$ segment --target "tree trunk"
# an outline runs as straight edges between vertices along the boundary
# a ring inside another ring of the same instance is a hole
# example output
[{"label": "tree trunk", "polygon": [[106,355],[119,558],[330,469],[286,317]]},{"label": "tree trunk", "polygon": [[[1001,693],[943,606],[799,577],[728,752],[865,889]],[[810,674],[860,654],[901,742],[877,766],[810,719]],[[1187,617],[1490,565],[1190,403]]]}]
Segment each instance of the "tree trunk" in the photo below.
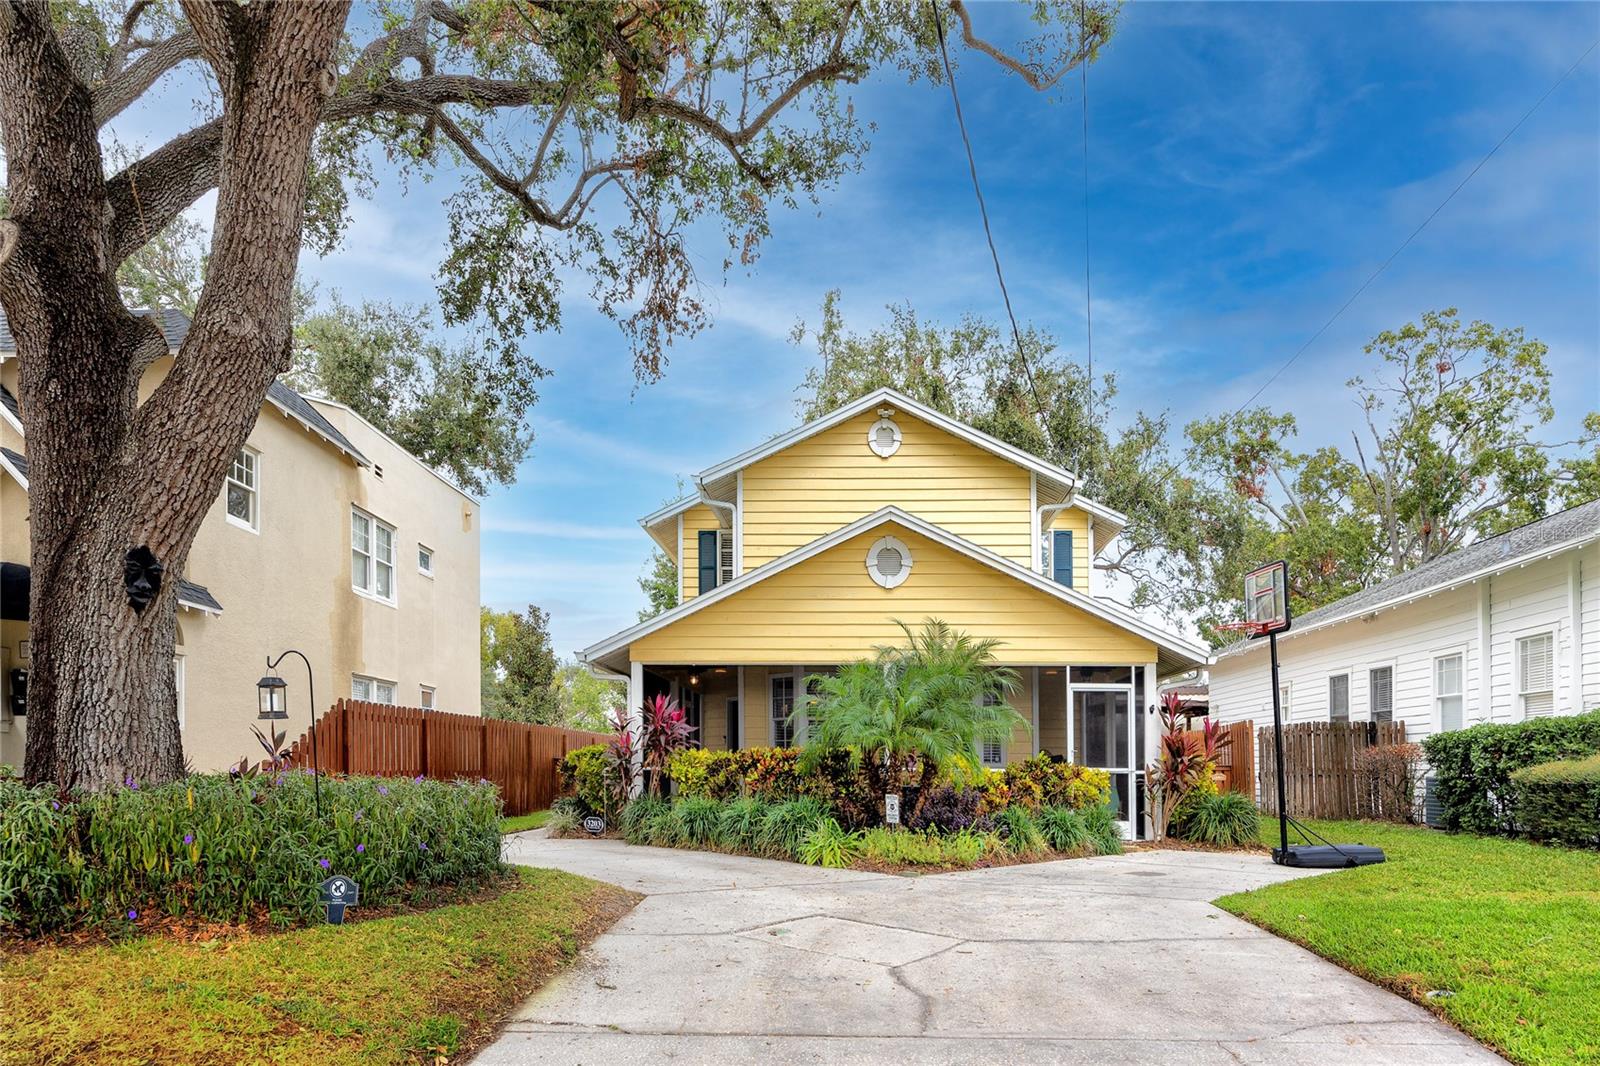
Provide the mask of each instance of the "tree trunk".
[{"label": "tree trunk", "polygon": [[[115,286],[116,261],[106,248],[112,222],[91,95],[67,61],[43,5],[0,0],[0,129],[7,157],[13,249],[0,264],[0,298],[15,335],[20,366],[19,389],[30,469],[31,660],[26,778],[74,789],[177,778],[184,771],[172,668],[177,585],[201,522],[220,491],[229,462],[252,428],[269,384],[288,364],[290,300],[304,205],[306,165],[347,3],[191,4],[185,8],[222,89],[223,148],[208,276],[191,331],[164,380],[142,404],[137,395],[143,371],[167,349],[158,327],[123,308]],[[165,568],[158,597],[140,612],[131,607],[124,580],[125,556],[145,545]]]}]

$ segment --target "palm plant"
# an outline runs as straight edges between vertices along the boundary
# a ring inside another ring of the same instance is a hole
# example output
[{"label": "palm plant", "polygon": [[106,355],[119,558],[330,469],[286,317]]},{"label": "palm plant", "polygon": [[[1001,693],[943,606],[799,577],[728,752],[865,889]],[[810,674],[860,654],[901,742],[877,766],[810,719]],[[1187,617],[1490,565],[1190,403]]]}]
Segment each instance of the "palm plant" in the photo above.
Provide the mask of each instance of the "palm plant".
[{"label": "palm plant", "polygon": [[807,706],[797,707],[790,720],[806,715],[813,735],[800,755],[800,770],[809,772],[818,766],[827,752],[839,749],[850,751],[853,766],[863,767],[875,798],[895,790],[914,771],[919,788],[909,817],[915,820],[941,771],[971,768],[980,743],[1006,741],[1025,721],[1004,699],[1020,687],[1016,671],[994,665],[995,640],[977,640],[936,619],[928,619],[919,632],[897,621],[907,640],[903,647],[879,647],[873,659],[846,664],[835,675],[812,675],[806,684],[814,696]]}]

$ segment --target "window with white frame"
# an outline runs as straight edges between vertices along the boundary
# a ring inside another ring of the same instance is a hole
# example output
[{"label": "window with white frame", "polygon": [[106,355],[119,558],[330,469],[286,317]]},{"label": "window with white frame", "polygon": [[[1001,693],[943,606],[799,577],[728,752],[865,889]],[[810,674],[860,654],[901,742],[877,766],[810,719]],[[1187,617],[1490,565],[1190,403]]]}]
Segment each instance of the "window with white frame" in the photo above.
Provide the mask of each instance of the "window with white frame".
[{"label": "window with white frame", "polygon": [[792,674],[772,676],[771,680],[771,714],[772,746],[779,748],[791,748],[794,743],[794,727],[790,717],[794,707],[795,680]]},{"label": "window with white frame", "polygon": [[358,509],[353,508],[351,530],[352,583],[356,590],[392,604],[395,599],[394,565],[395,561],[395,529]]},{"label": "window with white frame", "polygon": [[419,573],[429,577],[433,577],[433,561],[434,553],[432,548],[418,543],[418,559],[417,564]]},{"label": "window with white frame", "polygon": [[1463,704],[1464,676],[1464,657],[1460,652],[1436,657],[1434,661],[1434,695],[1436,715],[1440,731],[1452,731],[1461,729],[1464,725]]},{"label": "window with white frame", "polygon": [[1348,722],[1349,716],[1350,677],[1348,673],[1329,676],[1329,722]]},{"label": "window with white frame", "polygon": [[392,705],[396,703],[396,687],[395,683],[361,675],[352,675],[351,695],[354,699],[367,702]]},{"label": "window with white frame", "polygon": [[434,710],[436,707],[436,689],[432,686],[420,686],[419,705],[423,710]]},{"label": "window with white frame", "polygon": [[185,726],[186,721],[185,704],[185,663],[183,655],[175,655],[173,661],[175,689],[178,722],[181,731]]},{"label": "window with white frame", "polygon": [[1551,715],[1554,711],[1555,664],[1554,659],[1554,637],[1552,632],[1542,632],[1517,639],[1517,667],[1519,704],[1524,717],[1539,717]]},{"label": "window with white frame", "polygon": [[1280,683],[1279,694],[1279,700],[1282,716],[1285,721],[1291,719],[1291,684],[1287,682]]},{"label": "window with white frame", "polygon": [[[989,768],[1004,768],[1004,746],[1002,740],[982,740],[979,745],[979,759],[982,766]],[[982,705],[988,707],[1000,706],[1004,701],[998,693],[985,692],[982,697]]]},{"label": "window with white frame", "polygon": [[1370,720],[1374,722],[1391,722],[1393,718],[1393,666],[1388,666],[1370,668],[1369,673],[1369,704]]},{"label": "window with white frame", "polygon": [[260,454],[248,447],[241,447],[230,466],[226,480],[226,509],[229,522],[253,531],[259,531],[260,495]]}]

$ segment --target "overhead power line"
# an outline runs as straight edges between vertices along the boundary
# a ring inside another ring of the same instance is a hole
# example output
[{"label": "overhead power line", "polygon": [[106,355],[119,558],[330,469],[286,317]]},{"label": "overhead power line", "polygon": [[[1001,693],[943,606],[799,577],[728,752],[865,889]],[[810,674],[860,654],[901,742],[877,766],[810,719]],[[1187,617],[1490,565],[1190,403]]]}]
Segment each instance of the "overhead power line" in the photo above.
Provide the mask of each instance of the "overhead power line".
[{"label": "overhead power line", "polygon": [[1521,117],[1439,204],[1407,237],[1315,333],[1242,404],[1235,410],[1234,415],[1238,415],[1252,403],[1304,354],[1320,337],[1366,290],[1395,260],[1472,179],[1499,150],[1590,55],[1600,43],[1598,38],[1584,52]]}]

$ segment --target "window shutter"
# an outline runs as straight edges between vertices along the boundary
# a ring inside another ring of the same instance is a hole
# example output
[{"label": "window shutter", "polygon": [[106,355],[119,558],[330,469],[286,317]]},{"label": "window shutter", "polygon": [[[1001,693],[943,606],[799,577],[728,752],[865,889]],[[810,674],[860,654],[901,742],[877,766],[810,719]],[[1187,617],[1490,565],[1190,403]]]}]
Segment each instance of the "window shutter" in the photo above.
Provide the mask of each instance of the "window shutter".
[{"label": "window shutter", "polygon": [[718,584],[726,584],[732,581],[734,577],[734,547],[732,530],[719,530],[718,535],[718,551],[719,569]]},{"label": "window shutter", "polygon": [[1055,581],[1071,587],[1073,580],[1073,568],[1072,531],[1053,531],[1051,555],[1052,576]]},{"label": "window shutter", "polygon": [[1555,683],[1554,644],[1551,634],[1546,633],[1520,639],[1519,644],[1522,694],[1524,713],[1528,716],[1547,716],[1554,712],[1554,691]]},{"label": "window shutter", "polygon": [[718,530],[706,530],[698,532],[698,594],[704,594],[716,588],[718,573]]}]

